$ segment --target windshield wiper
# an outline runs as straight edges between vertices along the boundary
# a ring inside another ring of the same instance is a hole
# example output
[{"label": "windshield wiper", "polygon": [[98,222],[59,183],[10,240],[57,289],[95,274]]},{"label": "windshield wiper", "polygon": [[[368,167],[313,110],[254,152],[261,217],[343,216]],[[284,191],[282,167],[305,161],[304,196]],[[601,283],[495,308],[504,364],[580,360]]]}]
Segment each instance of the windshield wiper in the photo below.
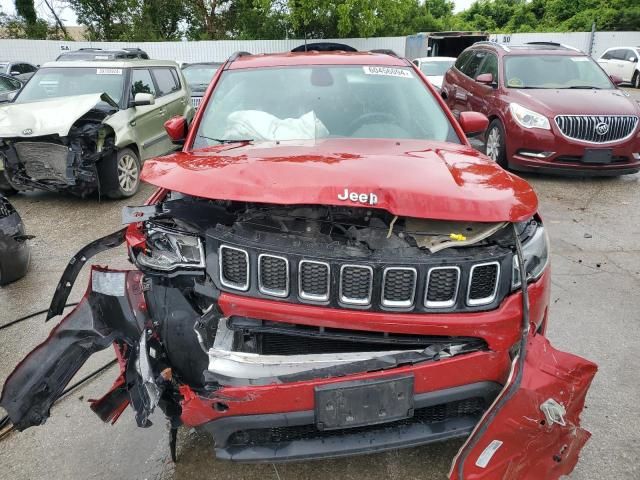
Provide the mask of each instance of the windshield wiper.
[{"label": "windshield wiper", "polygon": [[255,141],[252,139],[221,139],[215,138],[200,134],[198,137],[203,138],[205,138],[209,140],[215,141],[221,144],[242,143],[249,143]]},{"label": "windshield wiper", "polygon": [[599,87],[586,85],[575,85],[577,86],[572,86],[566,87],[564,88],[571,89],[594,89],[598,90],[602,88]]}]

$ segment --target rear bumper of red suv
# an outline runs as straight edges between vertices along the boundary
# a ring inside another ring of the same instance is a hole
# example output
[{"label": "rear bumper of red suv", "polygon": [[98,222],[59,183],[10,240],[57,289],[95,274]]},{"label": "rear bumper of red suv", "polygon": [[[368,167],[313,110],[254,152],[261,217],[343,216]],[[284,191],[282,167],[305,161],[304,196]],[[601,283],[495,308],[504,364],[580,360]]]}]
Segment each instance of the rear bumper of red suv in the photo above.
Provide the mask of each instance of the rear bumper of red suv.
[{"label": "rear bumper of red suv", "polygon": [[[326,376],[307,380],[265,385],[226,386],[211,394],[202,394],[182,385],[182,421],[187,425],[202,428],[213,436],[218,458],[247,462],[288,461],[351,455],[419,445],[469,435],[507,380],[511,365],[511,348],[519,339],[521,316],[521,294],[516,292],[505,299],[497,310],[486,312],[424,315],[418,314],[347,312],[318,307],[296,306],[231,295],[222,296],[218,302],[225,316],[255,316],[259,311],[261,317],[275,322],[283,321],[286,314],[297,323],[330,327],[340,323],[341,328],[357,330],[380,330],[427,335],[444,335],[482,338],[486,343],[487,349],[453,357],[364,373]],[[373,382],[407,377],[413,378],[413,412],[409,418],[392,422],[345,429],[322,430],[318,427],[316,393],[318,389],[330,385],[340,386],[347,382]],[[548,271],[529,287],[531,321],[543,329],[547,314],[550,276]]]},{"label": "rear bumper of red suv", "polygon": [[[511,168],[515,170],[545,173],[587,176],[599,176],[632,174],[640,171],[640,138],[636,132],[632,137],[622,141],[604,144],[597,144],[573,140],[563,136],[552,121],[552,130],[532,129],[522,128],[511,119],[507,119],[505,127],[507,134],[507,157]],[[612,163],[588,163],[583,160],[587,149],[611,149]],[[545,154],[543,158],[538,157]]]}]

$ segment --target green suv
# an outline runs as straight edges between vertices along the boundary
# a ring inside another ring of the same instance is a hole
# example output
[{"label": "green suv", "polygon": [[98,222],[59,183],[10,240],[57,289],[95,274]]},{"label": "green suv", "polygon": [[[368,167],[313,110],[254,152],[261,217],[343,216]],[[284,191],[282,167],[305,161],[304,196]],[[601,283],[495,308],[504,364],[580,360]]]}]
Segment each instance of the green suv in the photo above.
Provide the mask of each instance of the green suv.
[{"label": "green suv", "polygon": [[30,189],[65,191],[84,197],[97,190],[100,196],[123,198],[135,194],[139,187],[139,176],[143,160],[166,153],[175,148],[164,129],[164,122],[174,116],[184,116],[191,121],[194,111],[190,101],[190,90],[176,62],[149,60],[116,61],[52,62],[41,67],[10,103],[0,107],[0,192],[7,193]]}]

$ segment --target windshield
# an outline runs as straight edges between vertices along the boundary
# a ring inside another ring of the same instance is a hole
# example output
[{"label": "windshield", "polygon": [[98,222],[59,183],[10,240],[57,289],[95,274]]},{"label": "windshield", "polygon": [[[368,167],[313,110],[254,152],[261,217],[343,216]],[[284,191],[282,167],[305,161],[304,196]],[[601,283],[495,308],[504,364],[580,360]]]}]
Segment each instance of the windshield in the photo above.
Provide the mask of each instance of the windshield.
[{"label": "windshield", "polygon": [[120,68],[73,67],[73,68],[50,67],[38,70],[16,98],[15,103],[23,103],[72,96],[95,93],[100,94],[106,92],[114,101],[119,102],[122,96],[125,70]]},{"label": "windshield", "polygon": [[609,78],[596,63],[586,56],[546,55],[536,56],[532,55],[522,56],[505,56],[504,65],[506,86],[510,88],[525,88],[558,89],[581,88],[612,89],[613,85]]},{"label": "windshield", "polygon": [[443,110],[421,80],[408,68],[376,66],[315,66],[225,71],[202,118],[194,146],[196,148],[231,140],[274,141],[281,140],[301,140],[332,137],[414,139],[460,142]]},{"label": "windshield", "polygon": [[221,64],[199,64],[195,65],[191,65],[187,66],[182,70],[187,82],[192,90],[205,90],[209,84],[217,70]]},{"label": "windshield", "polygon": [[448,61],[425,61],[421,62],[420,66],[420,70],[427,76],[443,76],[446,72],[453,64],[455,60]]}]

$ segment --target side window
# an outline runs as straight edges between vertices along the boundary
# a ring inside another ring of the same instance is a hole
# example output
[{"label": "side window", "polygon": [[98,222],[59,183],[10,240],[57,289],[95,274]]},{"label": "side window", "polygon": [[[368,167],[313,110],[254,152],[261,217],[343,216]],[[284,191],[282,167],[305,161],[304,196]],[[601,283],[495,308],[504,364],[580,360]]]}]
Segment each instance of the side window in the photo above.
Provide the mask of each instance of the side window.
[{"label": "side window", "polygon": [[498,82],[498,59],[496,55],[492,53],[488,53],[484,61],[474,76],[476,77],[481,74],[487,73],[491,73],[493,77],[494,82]]},{"label": "side window", "polygon": [[24,73],[23,69],[22,68],[22,64],[12,64],[10,68],[10,73],[17,72],[16,74],[20,74]]},{"label": "side window", "polygon": [[15,90],[15,86],[11,80],[5,77],[0,77],[0,93],[5,92],[9,92]]},{"label": "side window", "polygon": [[150,93],[157,96],[154,84],[149,70],[145,69],[132,69],[131,84],[131,89],[132,97],[139,93]]},{"label": "side window", "polygon": [[613,55],[613,59],[618,60],[624,60],[626,55],[625,50],[617,49],[612,52]]},{"label": "side window", "polygon": [[600,59],[607,60],[613,59],[613,50],[609,50],[611,51],[607,51]]},{"label": "side window", "polygon": [[180,85],[170,68],[156,68],[151,70],[152,71],[158,87],[158,96],[166,95],[174,92],[180,90]]},{"label": "side window", "polygon": [[23,64],[23,69],[24,73],[31,73],[36,71],[37,69],[33,65],[27,64]]},{"label": "side window", "polygon": [[466,51],[461,54],[456,61],[454,67],[460,71],[462,71],[465,64],[469,59],[473,53],[472,51]]},{"label": "side window", "polygon": [[477,70],[487,54],[487,52],[483,51],[475,51],[469,61],[463,66],[462,71],[464,74],[471,78],[475,78]]}]

